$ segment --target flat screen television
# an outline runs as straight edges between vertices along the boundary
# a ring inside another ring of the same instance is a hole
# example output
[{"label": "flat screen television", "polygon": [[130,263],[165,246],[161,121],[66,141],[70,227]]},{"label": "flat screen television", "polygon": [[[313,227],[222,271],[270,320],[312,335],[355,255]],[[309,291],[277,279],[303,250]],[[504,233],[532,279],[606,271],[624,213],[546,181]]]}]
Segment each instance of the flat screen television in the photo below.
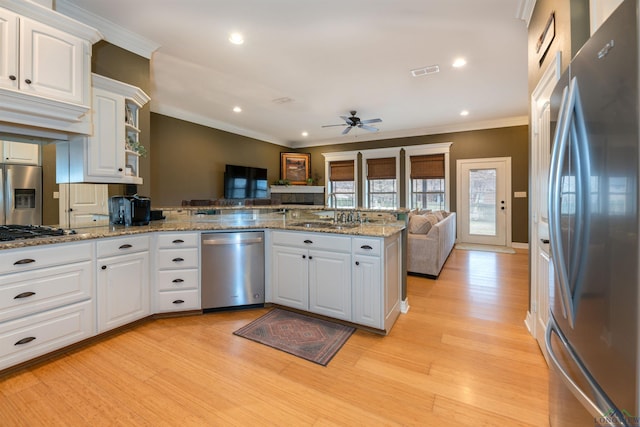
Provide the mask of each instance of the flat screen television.
[{"label": "flat screen television", "polygon": [[267,169],[233,165],[226,165],[224,177],[224,199],[259,199],[268,198]]}]

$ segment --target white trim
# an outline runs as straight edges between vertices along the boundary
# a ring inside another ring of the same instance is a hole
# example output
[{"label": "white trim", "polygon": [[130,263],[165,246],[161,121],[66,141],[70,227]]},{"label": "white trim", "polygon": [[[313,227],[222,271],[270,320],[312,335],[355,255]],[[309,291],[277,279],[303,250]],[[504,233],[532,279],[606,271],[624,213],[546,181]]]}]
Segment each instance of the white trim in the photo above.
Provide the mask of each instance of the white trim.
[{"label": "white trim", "polygon": [[531,18],[536,4],[536,0],[519,0],[519,2],[516,14],[516,18],[523,20],[526,24],[529,28]]},{"label": "white trim", "polygon": [[528,243],[516,242],[512,242],[511,245],[512,248],[517,249],[529,250],[529,245]]},{"label": "white trim", "polygon": [[160,48],[160,45],[106,19],[79,7],[71,3],[67,0],[56,0],[56,10],[65,15],[96,28],[104,35],[104,39],[108,42],[132,52],[145,58],[150,59],[154,51]]},{"label": "white trim", "polygon": [[405,204],[408,209],[413,209],[411,193],[411,178],[410,180],[411,166],[410,157],[420,155],[444,154],[445,170],[445,210],[450,211],[450,197],[451,193],[450,188],[450,147],[454,142],[446,142],[444,143],[439,143],[419,145],[404,147],[405,153]]},{"label": "white trim", "polygon": [[408,296],[407,298],[401,301],[400,311],[404,314],[408,313],[408,312],[410,308],[408,300]]},{"label": "white trim", "polygon": [[370,208],[368,198],[367,173],[367,160],[371,159],[395,157],[396,165],[396,196],[395,198],[394,209],[398,208],[400,204],[400,181],[399,177],[400,171],[400,152],[403,147],[388,147],[390,148],[385,148],[365,150],[361,151],[362,157],[362,171],[361,171],[363,186],[363,206],[366,208]]},{"label": "white trim", "polygon": [[325,188],[327,188],[325,195],[325,205],[329,207],[329,197],[332,193],[332,189],[330,187],[329,176],[330,174],[329,165],[331,161],[339,161],[352,160],[354,163],[354,187],[355,191],[354,198],[354,208],[358,207],[358,186],[359,178],[357,157],[359,152],[357,151],[346,151],[344,152],[321,153],[325,158]]},{"label": "white trim", "polygon": [[490,120],[440,125],[428,127],[411,129],[396,131],[383,131],[372,133],[362,134],[348,138],[345,136],[317,141],[298,141],[289,142],[285,143],[292,148],[300,148],[316,146],[351,143],[411,137],[459,132],[463,132],[519,126],[525,125],[529,125],[529,115],[516,116]]}]

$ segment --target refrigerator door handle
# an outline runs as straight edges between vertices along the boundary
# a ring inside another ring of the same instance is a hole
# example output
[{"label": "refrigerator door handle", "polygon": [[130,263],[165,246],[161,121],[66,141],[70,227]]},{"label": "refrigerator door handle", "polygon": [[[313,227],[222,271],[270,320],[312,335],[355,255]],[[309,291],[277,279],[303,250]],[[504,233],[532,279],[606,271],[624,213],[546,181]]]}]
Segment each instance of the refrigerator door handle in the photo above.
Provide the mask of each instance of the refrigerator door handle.
[{"label": "refrigerator door handle", "polygon": [[[553,366],[560,375],[563,382],[580,403],[588,410],[591,415],[601,423],[606,421],[606,424],[598,424],[605,426],[620,427],[620,421],[625,419],[624,415],[615,406],[609,398],[603,392],[577,357],[562,334],[561,334],[551,313],[545,333],[545,341],[548,354]],[[551,338],[552,334],[555,334],[564,348],[578,368],[586,380],[601,406],[591,400],[561,365],[552,347]]]},{"label": "refrigerator door handle", "polygon": [[[553,149],[550,166],[548,201],[548,215],[551,255],[554,260],[554,265],[559,284],[560,297],[562,313],[565,318],[569,317],[567,304],[568,300],[566,293],[568,278],[567,270],[561,243],[560,212],[561,174],[565,156],[569,130],[567,112],[572,111],[569,107],[571,100],[570,91],[569,87],[565,87],[562,94],[562,99],[558,116],[557,126],[554,134]],[[570,320],[572,328],[573,327],[572,320]]]}]

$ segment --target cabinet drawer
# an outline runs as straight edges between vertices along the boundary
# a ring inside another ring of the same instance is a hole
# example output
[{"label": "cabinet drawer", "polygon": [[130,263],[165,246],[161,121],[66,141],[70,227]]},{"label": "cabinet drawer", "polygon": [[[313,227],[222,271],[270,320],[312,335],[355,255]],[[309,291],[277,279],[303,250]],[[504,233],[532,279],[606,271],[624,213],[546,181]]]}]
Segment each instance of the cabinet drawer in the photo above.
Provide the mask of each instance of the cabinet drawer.
[{"label": "cabinet drawer", "polygon": [[45,267],[68,264],[92,259],[92,243],[68,243],[60,245],[46,245],[39,247],[33,247],[17,249],[9,249],[0,251],[0,274],[19,272]]},{"label": "cabinet drawer", "polygon": [[376,256],[381,256],[381,251],[382,243],[381,239],[363,238],[353,238],[353,253],[356,254]]},{"label": "cabinet drawer", "polygon": [[82,340],[95,334],[95,328],[93,312],[93,301],[87,301],[36,314],[0,324],[0,369],[14,365]]},{"label": "cabinet drawer", "polygon": [[161,312],[177,311],[196,310],[200,310],[199,291],[197,290],[186,290],[184,291],[175,291],[159,292],[158,297],[156,311]]},{"label": "cabinet drawer", "polygon": [[198,268],[198,248],[186,248],[184,249],[162,249],[157,251],[156,260],[158,269],[177,269]]},{"label": "cabinet drawer", "polygon": [[273,244],[306,248],[311,249],[323,249],[342,252],[351,252],[351,237],[324,234],[320,233],[289,232],[283,231],[274,231],[272,234],[272,240]]},{"label": "cabinet drawer", "polygon": [[160,291],[173,290],[199,289],[198,282],[199,277],[197,269],[189,269],[187,270],[169,270],[159,271],[157,275],[156,289]]},{"label": "cabinet drawer", "polygon": [[157,247],[162,249],[167,248],[195,247],[199,246],[198,245],[198,241],[199,233],[162,233],[157,235]]},{"label": "cabinet drawer", "polygon": [[92,298],[93,294],[93,263],[89,261],[79,263],[41,269],[20,273],[0,276],[0,322],[15,317],[19,317],[56,307]]},{"label": "cabinet drawer", "polygon": [[145,251],[149,249],[149,237],[145,235],[143,236],[135,236],[121,237],[110,239],[99,240],[97,243],[97,257],[100,258],[119,255],[136,252]]}]

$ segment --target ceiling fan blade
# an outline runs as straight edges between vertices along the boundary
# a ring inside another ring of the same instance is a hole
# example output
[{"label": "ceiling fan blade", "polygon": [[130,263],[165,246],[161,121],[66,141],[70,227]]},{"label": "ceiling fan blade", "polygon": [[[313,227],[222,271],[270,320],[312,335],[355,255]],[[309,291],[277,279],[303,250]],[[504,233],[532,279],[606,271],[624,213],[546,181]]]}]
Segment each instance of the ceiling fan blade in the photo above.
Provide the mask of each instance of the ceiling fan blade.
[{"label": "ceiling fan blade", "polygon": [[362,120],[361,123],[363,124],[365,124],[378,123],[383,121],[379,118],[375,118],[375,119]]},{"label": "ceiling fan blade", "polygon": [[349,133],[352,128],[352,126],[350,126],[346,128],[342,133],[342,135],[344,135],[348,133]]},{"label": "ceiling fan blade", "polygon": [[320,126],[323,128],[329,127],[344,126],[349,126],[345,123],[341,124],[339,124],[325,125]]},{"label": "ceiling fan blade", "polygon": [[366,130],[372,132],[376,132],[380,129],[378,129],[372,126],[369,126],[360,124],[358,127]]}]

